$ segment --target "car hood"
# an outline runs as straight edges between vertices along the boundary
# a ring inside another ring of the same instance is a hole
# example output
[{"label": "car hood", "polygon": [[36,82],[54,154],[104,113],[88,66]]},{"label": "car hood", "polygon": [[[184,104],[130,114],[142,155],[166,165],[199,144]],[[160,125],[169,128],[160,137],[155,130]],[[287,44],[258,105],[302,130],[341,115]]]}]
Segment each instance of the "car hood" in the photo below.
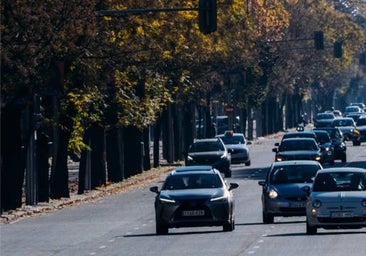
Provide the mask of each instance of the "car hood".
[{"label": "car hood", "polygon": [[223,188],[207,188],[205,189],[193,189],[173,190],[162,190],[160,193],[160,197],[164,197],[173,199],[177,200],[198,199],[209,199],[213,197],[224,195],[225,191]]},{"label": "car hood", "polygon": [[229,149],[234,149],[232,150],[239,149],[248,149],[246,145],[244,144],[226,144],[226,147]]},{"label": "car hood", "polygon": [[226,152],[224,151],[210,151],[206,152],[189,152],[188,155],[192,157],[205,157],[209,156],[214,157],[223,155]]},{"label": "car hood", "polygon": [[286,156],[301,155],[314,155],[319,154],[319,151],[305,150],[300,150],[296,151],[279,151],[278,154],[281,155],[285,156],[288,155]]},{"label": "car hood", "polygon": [[363,199],[366,199],[366,192],[364,191],[336,191],[332,192],[312,192],[311,195],[311,199],[313,200],[317,199],[323,202],[332,202],[353,201],[359,201]]},{"label": "car hood", "polygon": [[275,189],[282,197],[289,197],[287,196],[296,197],[302,197],[306,195],[306,192],[301,189],[305,187],[306,186],[311,186],[311,183],[293,183],[289,184],[272,184],[271,187]]}]

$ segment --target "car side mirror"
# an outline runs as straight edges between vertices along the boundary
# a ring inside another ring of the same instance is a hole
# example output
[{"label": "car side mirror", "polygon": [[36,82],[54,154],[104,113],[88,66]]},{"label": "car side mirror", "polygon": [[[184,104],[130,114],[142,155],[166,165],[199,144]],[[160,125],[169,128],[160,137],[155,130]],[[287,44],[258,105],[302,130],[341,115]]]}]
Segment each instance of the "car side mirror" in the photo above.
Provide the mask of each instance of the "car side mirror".
[{"label": "car side mirror", "polygon": [[155,193],[158,194],[159,193],[158,186],[152,186],[154,187],[150,187],[150,191]]},{"label": "car side mirror", "polygon": [[233,153],[233,149],[229,148],[231,149],[227,149],[227,150],[230,154]]},{"label": "car side mirror", "polygon": [[251,141],[247,141],[246,143],[247,145],[251,145],[253,143]]},{"label": "car side mirror", "polygon": [[258,183],[260,186],[264,186],[266,182],[263,180],[262,181],[258,181]]},{"label": "car side mirror", "polygon": [[239,187],[240,186],[236,183],[230,183],[229,191],[235,189]]},{"label": "car side mirror", "polygon": [[273,145],[277,147],[279,146],[279,142],[277,142]]}]

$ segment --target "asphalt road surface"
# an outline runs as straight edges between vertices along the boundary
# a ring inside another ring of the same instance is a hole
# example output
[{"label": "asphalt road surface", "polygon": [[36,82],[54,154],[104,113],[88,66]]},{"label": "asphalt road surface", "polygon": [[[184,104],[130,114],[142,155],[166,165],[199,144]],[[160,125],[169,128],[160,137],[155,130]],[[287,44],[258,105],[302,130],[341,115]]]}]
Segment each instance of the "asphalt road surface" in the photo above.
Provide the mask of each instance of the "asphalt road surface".
[{"label": "asphalt road surface", "polygon": [[[233,175],[230,181],[239,183],[239,188],[234,191],[236,202],[236,223],[234,232],[222,232],[222,227],[205,227],[170,229],[168,235],[159,236],[155,235],[155,222],[153,204],[155,194],[149,191],[149,187],[155,185],[161,185],[161,181],[137,188],[118,194],[105,197],[96,201],[67,208],[39,216],[23,219],[13,223],[0,225],[0,234],[1,238],[0,251],[0,256],[22,256],[26,255],[39,256],[59,255],[86,256],[94,255],[143,256],[193,255],[216,256],[267,255],[274,256],[279,255],[300,256],[304,255],[341,256],[366,255],[366,229],[336,230],[329,230],[319,229],[317,235],[309,236],[305,234],[305,217],[275,217],[275,224],[263,224],[262,220],[260,196],[261,188],[257,181],[263,179],[269,166],[274,158],[274,154],[271,150],[279,139],[261,139],[250,145],[252,160],[252,166],[236,165],[233,169]],[[336,166],[348,165],[366,168],[366,143],[356,148],[348,143],[348,161],[345,165],[336,160]]]}]

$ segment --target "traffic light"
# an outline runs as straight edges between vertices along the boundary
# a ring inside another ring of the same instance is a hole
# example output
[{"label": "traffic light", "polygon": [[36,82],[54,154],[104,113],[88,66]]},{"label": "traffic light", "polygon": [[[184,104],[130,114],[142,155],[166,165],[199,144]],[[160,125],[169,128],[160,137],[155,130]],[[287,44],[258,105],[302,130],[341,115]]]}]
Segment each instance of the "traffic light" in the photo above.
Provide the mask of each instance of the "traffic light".
[{"label": "traffic light", "polygon": [[217,30],[217,1],[215,0],[199,0],[199,28],[202,33],[207,34],[211,33]]},{"label": "traffic light", "polygon": [[324,48],[324,36],[323,31],[315,31],[314,34],[314,45],[316,50],[323,50]]},{"label": "traffic light", "polygon": [[337,58],[341,58],[343,54],[342,46],[342,42],[338,41],[334,43],[334,57]]}]

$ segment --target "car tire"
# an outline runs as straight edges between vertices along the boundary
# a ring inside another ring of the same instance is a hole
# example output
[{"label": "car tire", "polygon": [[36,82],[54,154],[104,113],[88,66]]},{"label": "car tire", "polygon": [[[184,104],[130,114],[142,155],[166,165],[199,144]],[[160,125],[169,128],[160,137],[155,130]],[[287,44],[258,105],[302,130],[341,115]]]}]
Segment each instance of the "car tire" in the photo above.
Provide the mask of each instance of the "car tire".
[{"label": "car tire", "polygon": [[247,161],[249,162],[245,162],[245,166],[250,166],[251,165],[251,161]]},{"label": "car tire", "polygon": [[232,177],[232,173],[231,169],[225,172],[225,177],[227,178],[231,178]]},{"label": "car tire", "polygon": [[347,161],[347,156],[345,155],[343,155],[341,159],[342,163],[348,162]]},{"label": "car tire", "polygon": [[310,226],[306,220],[306,234],[309,235],[313,235],[317,233],[317,227],[313,226]]},{"label": "car tire", "polygon": [[361,142],[354,140],[353,142],[353,146],[360,146]]},{"label": "car tire", "polygon": [[235,223],[233,219],[232,221],[230,221],[224,224],[223,227],[223,231],[226,232],[230,232],[234,230],[235,228]]},{"label": "car tire", "polygon": [[274,223],[274,216],[271,214],[263,212],[262,215],[263,219],[263,223],[267,224],[271,224]]},{"label": "car tire", "polygon": [[156,223],[156,234],[159,235],[164,235],[168,234],[168,227],[165,226],[160,224]]}]

